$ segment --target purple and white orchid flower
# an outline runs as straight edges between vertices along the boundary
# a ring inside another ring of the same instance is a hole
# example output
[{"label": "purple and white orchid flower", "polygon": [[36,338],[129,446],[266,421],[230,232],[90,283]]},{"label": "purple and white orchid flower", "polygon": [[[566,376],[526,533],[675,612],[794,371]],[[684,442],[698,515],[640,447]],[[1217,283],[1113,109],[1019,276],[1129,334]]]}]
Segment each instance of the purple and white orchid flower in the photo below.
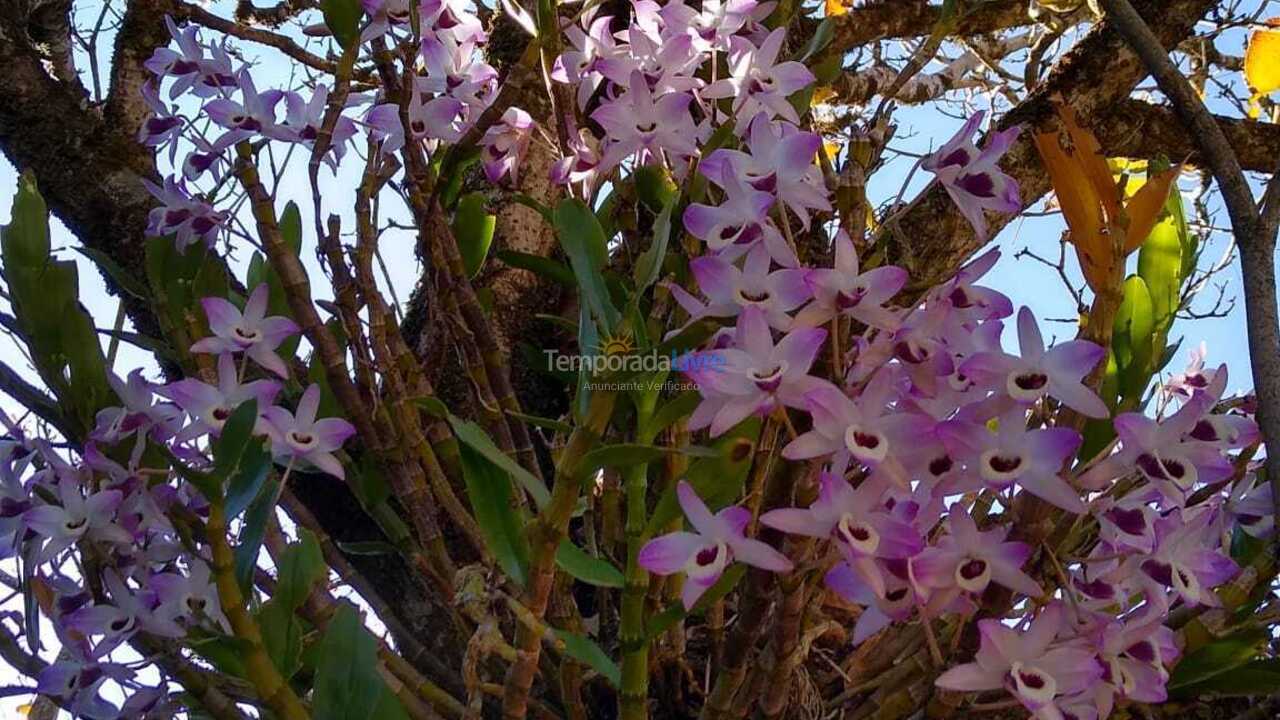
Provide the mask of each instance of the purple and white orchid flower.
[{"label": "purple and white orchid flower", "polygon": [[765,415],[783,407],[803,407],[807,395],[824,382],[807,374],[827,335],[824,329],[802,328],[792,331],[775,344],[764,312],[756,307],[746,307],[739,316],[732,347],[693,354],[687,358],[685,374],[697,383],[703,394],[703,400],[688,421],[690,430],[709,426],[712,436],[718,436],[753,414]]},{"label": "purple and white orchid flower", "polygon": [[313,466],[339,479],[345,479],[344,467],[334,454],[348,438],[355,434],[355,428],[348,421],[338,418],[316,418],[320,400],[320,385],[312,384],[306,389],[298,403],[295,414],[282,407],[269,407],[261,414],[266,432],[271,439],[273,455],[279,460],[286,460],[292,465]]},{"label": "purple and white orchid flower", "polygon": [[191,346],[190,352],[218,354],[243,352],[264,368],[283,378],[289,378],[289,372],[285,363],[275,351],[286,338],[299,332],[299,327],[289,318],[282,316],[266,316],[270,292],[268,285],[262,282],[250,295],[245,304],[243,312],[225,298],[209,297],[201,299],[213,336],[199,340]]},{"label": "purple and white orchid flower", "polygon": [[[219,435],[223,426],[237,407],[251,399],[256,400],[260,412],[271,404],[281,388],[281,383],[271,380],[256,380],[246,383],[240,381],[234,358],[229,352],[218,357],[218,383],[216,387],[190,377],[155,389],[157,393],[175,402],[190,415],[192,422],[175,437],[175,442],[180,443],[208,434],[215,436]],[[262,432],[261,422],[254,432]]]},{"label": "purple and white orchid flower", "polygon": [[1019,188],[1015,179],[1003,172],[997,165],[1000,158],[1008,151],[1019,134],[1020,128],[1016,127],[992,133],[984,149],[979,150],[971,139],[981,124],[986,112],[980,111],[968,120],[952,139],[922,161],[921,167],[935,175],[957,207],[970,223],[979,239],[985,239],[988,233],[984,210],[1014,214],[1022,209]]},{"label": "purple and white orchid flower", "polygon": [[769,545],[745,536],[744,532],[752,513],[744,507],[730,506],[713,515],[690,484],[682,479],[677,487],[677,498],[682,509],[693,528],[693,532],[678,531],[650,540],[639,552],[638,561],[641,567],[660,576],[684,572],[686,579],[682,593],[682,603],[686,610],[692,609],[696,602],[720,577],[729,565],[739,562],[773,572],[785,573],[792,569],[791,561]]}]

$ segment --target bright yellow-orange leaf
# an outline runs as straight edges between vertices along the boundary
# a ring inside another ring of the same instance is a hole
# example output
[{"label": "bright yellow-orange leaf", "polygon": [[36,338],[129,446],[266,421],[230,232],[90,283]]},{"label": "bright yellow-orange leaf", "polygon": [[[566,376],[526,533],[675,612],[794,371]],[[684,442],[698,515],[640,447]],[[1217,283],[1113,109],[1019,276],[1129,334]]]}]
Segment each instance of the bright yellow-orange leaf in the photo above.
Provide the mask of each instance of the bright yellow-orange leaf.
[{"label": "bright yellow-orange leaf", "polygon": [[1060,207],[1070,231],[1071,242],[1075,245],[1083,271],[1092,286],[1105,275],[1111,253],[1105,241],[1104,226],[1100,200],[1081,163],[1075,147],[1069,151],[1063,147],[1061,134],[1055,131],[1036,134],[1033,138],[1048,173]]},{"label": "bright yellow-orange leaf", "polygon": [[1181,166],[1175,166],[1151,178],[1134,194],[1125,207],[1129,222],[1126,236],[1125,251],[1126,255],[1139,248],[1156,225],[1169,194],[1170,187],[1181,172]]},{"label": "bright yellow-orange leaf", "polygon": [[[1280,89],[1280,30],[1272,29],[1258,29],[1250,35],[1243,64],[1246,81],[1256,94],[1265,95]],[[1280,18],[1272,18],[1266,22],[1273,27],[1280,26]]]},{"label": "bright yellow-orange leaf", "polygon": [[846,14],[848,13],[848,8],[844,5],[843,0],[824,0],[825,6],[825,15],[828,17],[833,17]]},{"label": "bright yellow-orange leaf", "polygon": [[1117,216],[1120,208],[1115,182],[1106,158],[1095,135],[1078,124],[1072,108],[1067,103],[1060,103],[1058,107],[1060,117],[1069,134],[1075,150],[1074,154],[1102,203],[1104,222],[1109,222]]}]

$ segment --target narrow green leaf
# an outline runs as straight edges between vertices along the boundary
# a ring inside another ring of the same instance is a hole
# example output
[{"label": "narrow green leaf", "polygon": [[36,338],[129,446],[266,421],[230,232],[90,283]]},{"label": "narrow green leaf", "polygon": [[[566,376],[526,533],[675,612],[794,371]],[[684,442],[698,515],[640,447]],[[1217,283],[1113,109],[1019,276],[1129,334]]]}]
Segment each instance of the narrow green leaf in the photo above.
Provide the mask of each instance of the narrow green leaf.
[{"label": "narrow green leaf", "polygon": [[321,7],[325,23],[341,48],[345,49],[359,41],[360,32],[359,28],[362,12],[359,0],[321,0]]},{"label": "narrow green leaf", "polygon": [[834,37],[835,29],[835,21],[828,16],[821,21],[810,40],[806,45],[804,50],[798,59],[799,62],[804,63],[825,49],[830,43]]},{"label": "narrow green leaf", "polygon": [[257,496],[245,512],[239,543],[234,551],[235,569],[236,577],[241,587],[246,593],[253,587],[252,583],[254,572],[269,520],[275,508],[276,490],[279,481],[274,479],[263,484]]},{"label": "narrow green leaf", "polygon": [[453,231],[462,256],[468,277],[475,277],[479,272],[489,251],[496,224],[496,217],[486,211],[484,193],[474,192],[462,197],[458,202],[453,221]]},{"label": "narrow green leaf", "polygon": [[312,716],[320,720],[401,720],[408,717],[378,674],[377,641],[363,625],[357,612],[348,603],[341,603],[321,640],[312,699]]},{"label": "narrow green leaf", "polygon": [[449,414],[448,419],[460,443],[474,450],[486,460],[516,480],[530,495],[538,507],[544,506],[550,499],[550,493],[542,482],[496,446],[482,428],[474,423]]},{"label": "narrow green leaf", "polygon": [[554,224],[553,212],[549,207],[525,193],[514,193],[510,196],[512,200],[533,210],[539,213],[548,224]]},{"label": "narrow green leaf", "polygon": [[558,547],[555,558],[558,565],[570,575],[579,580],[598,587],[621,588],[625,583],[625,578],[621,571],[605,559],[591,556],[568,539],[564,539]]},{"label": "narrow green leaf", "polygon": [[[302,246],[302,222],[299,208],[295,201],[289,201],[280,216],[279,225],[283,241],[292,249],[295,255],[300,255]],[[360,10],[358,4],[355,11],[358,19]]]},{"label": "narrow green leaf", "polygon": [[617,664],[590,638],[563,630],[555,629],[555,634],[564,644],[566,654],[592,668],[609,681],[616,688],[621,686],[621,671]]},{"label": "narrow green leaf", "polygon": [[1255,658],[1269,637],[1267,631],[1261,628],[1254,628],[1238,632],[1210,643],[1192,652],[1183,658],[1173,670],[1168,681],[1168,689],[1173,692],[1233,670]]},{"label": "narrow green leaf", "polygon": [[253,438],[252,433],[258,419],[257,401],[251,398],[237,407],[223,425],[220,435],[214,442],[213,452],[214,456],[214,466],[213,473],[221,480],[227,479],[239,466],[241,459]]},{"label": "narrow green leaf", "polygon": [[548,418],[507,410],[505,414],[534,426],[560,433],[571,433],[572,427],[569,423],[554,419]]},{"label": "narrow green leaf", "polygon": [[663,261],[666,256],[672,228],[672,214],[678,199],[678,195],[672,195],[654,222],[652,244],[637,260],[635,271],[636,287],[637,294],[641,293],[656,281],[660,275]]},{"label": "narrow green leaf", "polygon": [[335,544],[344,553],[348,555],[368,556],[385,555],[395,555],[398,551],[394,546],[388,543],[381,541],[359,541],[347,542],[339,541]]},{"label": "narrow green leaf", "polygon": [[720,453],[716,449],[696,446],[676,447],[657,446],[631,443],[622,443],[598,447],[588,452],[583,458],[581,468],[584,478],[589,477],[601,468],[618,468],[653,462],[671,454],[677,453],[697,457],[719,459]]},{"label": "narrow green leaf", "polygon": [[78,247],[74,249],[93,262],[123,290],[138,299],[149,299],[150,293],[142,278],[128,272],[110,255],[94,248],[84,247]]},{"label": "narrow green leaf", "polygon": [[663,405],[655,412],[646,425],[645,432],[649,437],[656,437],[658,433],[693,412],[702,400],[701,394],[696,390],[687,390]]},{"label": "narrow green leaf", "polygon": [[292,543],[286,548],[279,561],[277,576],[277,586],[273,598],[281,603],[291,612],[302,605],[314,587],[328,577],[328,569],[318,542],[314,535],[305,528],[299,528],[299,542]]},{"label": "narrow green leaf", "polygon": [[[715,440],[712,446],[717,453],[716,457],[701,458],[692,463],[686,475],[688,481],[711,509],[717,510],[729,504],[740,496],[753,458],[753,450],[761,429],[760,418],[750,418]],[[652,535],[681,515],[674,486],[670,486],[660,497],[645,531]]]},{"label": "narrow green leaf", "polygon": [[263,443],[249,443],[227,485],[226,498],[226,513],[229,520],[234,519],[245,511],[260,491],[272,468],[272,456]]},{"label": "narrow green leaf", "polygon": [[572,270],[563,264],[549,258],[524,252],[508,250],[503,250],[495,253],[496,258],[513,267],[529,271],[539,276],[553,281],[568,287],[576,287],[576,282]]},{"label": "narrow green leaf", "polygon": [[442,401],[435,397],[431,396],[413,397],[412,402],[433,417],[444,419],[449,416],[448,408]]},{"label": "narrow green leaf", "polygon": [[1154,324],[1157,329],[1167,331],[1179,304],[1183,279],[1180,275],[1182,267],[1182,243],[1178,235],[1177,223],[1172,217],[1167,217],[1156,225],[1141,247],[1138,254],[1138,274],[1144,281],[1151,297]]},{"label": "narrow green leaf", "polygon": [[461,463],[468,495],[477,522],[491,551],[505,573],[522,586],[527,578],[528,548],[521,529],[522,525],[511,496],[511,485],[509,477],[502,469],[468,444],[459,445]]},{"label": "narrow green leaf", "polygon": [[557,205],[554,215],[557,234],[561,245],[569,259],[584,303],[590,308],[592,314],[607,333],[614,328],[621,316],[611,299],[602,274],[606,256],[606,237],[596,216],[580,199],[564,199]]},{"label": "narrow green leaf", "polygon": [[655,640],[676,623],[689,616],[703,613],[710,606],[730,593],[745,574],[747,566],[740,564],[735,564],[726,569],[720,578],[700,597],[691,610],[686,611],[682,604],[677,602],[650,618],[645,625],[645,634],[651,641]]}]

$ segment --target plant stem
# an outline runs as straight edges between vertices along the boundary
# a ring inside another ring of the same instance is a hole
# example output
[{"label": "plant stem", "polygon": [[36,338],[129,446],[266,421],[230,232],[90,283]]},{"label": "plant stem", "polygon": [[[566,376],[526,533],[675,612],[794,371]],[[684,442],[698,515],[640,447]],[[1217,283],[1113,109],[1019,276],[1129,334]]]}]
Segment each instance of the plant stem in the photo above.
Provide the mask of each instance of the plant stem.
[{"label": "plant stem", "polygon": [[[575,428],[559,458],[550,500],[533,522],[529,530],[531,552],[529,579],[521,603],[540,621],[546,614],[554,577],[556,549],[565,536],[581,490],[580,466],[584,457],[605,430],[612,415],[617,395],[601,390],[592,396],[584,423]],[[508,720],[521,720],[527,715],[530,689],[537,670],[543,634],[523,623],[518,630],[515,644],[517,656],[507,674],[503,695],[503,716]]]},{"label": "plant stem", "polygon": [[647,488],[647,464],[629,466],[624,474],[626,509],[627,569],[622,601],[619,637],[622,649],[622,683],[620,699],[620,713],[623,720],[642,720],[647,717],[648,673],[648,644],[644,624],[644,603],[649,583],[649,574],[638,562],[638,554],[645,541]]},{"label": "plant stem", "polygon": [[227,539],[227,524],[224,501],[218,499],[210,502],[206,533],[212,556],[212,567],[220,605],[232,628],[234,635],[245,643],[244,660],[248,678],[264,703],[282,720],[308,720],[310,716],[298,697],[280,675],[265,649],[260,629],[245,607],[245,601],[234,572],[234,557]]}]

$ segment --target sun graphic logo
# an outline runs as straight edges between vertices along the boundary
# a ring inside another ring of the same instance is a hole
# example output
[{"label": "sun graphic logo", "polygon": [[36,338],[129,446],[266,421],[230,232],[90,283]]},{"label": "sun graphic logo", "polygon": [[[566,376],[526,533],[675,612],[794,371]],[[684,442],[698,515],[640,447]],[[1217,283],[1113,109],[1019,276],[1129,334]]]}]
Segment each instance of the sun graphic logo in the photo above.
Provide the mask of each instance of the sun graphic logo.
[{"label": "sun graphic logo", "polygon": [[608,335],[602,338],[599,344],[598,349],[600,354],[608,357],[628,355],[635,351],[634,339],[628,334],[622,334],[617,336]]}]

